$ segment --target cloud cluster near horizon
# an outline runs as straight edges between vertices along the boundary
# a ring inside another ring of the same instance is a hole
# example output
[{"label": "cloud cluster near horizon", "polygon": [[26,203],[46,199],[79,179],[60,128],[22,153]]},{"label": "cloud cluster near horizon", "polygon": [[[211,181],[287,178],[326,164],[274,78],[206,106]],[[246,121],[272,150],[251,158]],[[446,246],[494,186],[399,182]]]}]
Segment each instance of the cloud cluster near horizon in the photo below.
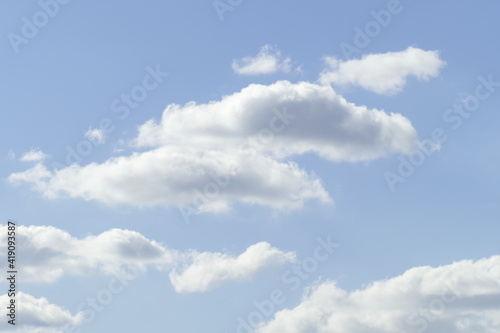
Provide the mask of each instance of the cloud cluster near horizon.
[{"label": "cloud cluster near horizon", "polygon": [[[272,319],[254,328],[256,333],[280,332],[285,333],[333,332],[338,330],[347,333],[384,332],[402,332],[415,333],[420,332],[439,333],[444,331],[452,333],[464,333],[473,331],[496,332],[500,329],[500,311],[497,306],[500,299],[500,255],[478,260],[465,260],[438,267],[423,266],[411,268],[399,276],[373,282],[364,288],[351,291],[342,290],[334,281],[319,282],[305,289],[302,300],[296,307],[281,310],[275,313]],[[295,260],[294,254],[281,252],[264,243],[257,243],[237,257],[231,257],[218,253],[191,253],[194,262],[181,273],[173,271],[171,279],[178,292],[200,291],[208,289],[231,278],[247,273],[252,276],[252,263],[262,258],[267,266]],[[51,303],[45,298],[39,298],[20,292],[18,296],[23,305],[23,331],[29,333],[63,333],[63,326],[70,325],[77,327],[84,322],[83,312],[72,315],[69,311]],[[137,250],[138,246],[146,258],[155,257],[148,246],[156,246],[150,241],[147,245],[141,247],[136,243],[130,248],[121,251]],[[11,332],[4,321],[0,326],[1,331]],[[124,244],[127,238],[123,234],[119,237]],[[0,302],[6,302],[7,296],[1,295]],[[104,237],[104,233],[95,237]]]},{"label": "cloud cluster near horizon", "polygon": [[365,288],[352,291],[345,291],[332,281],[323,282],[309,288],[299,305],[291,309],[285,309],[275,313],[274,318],[257,329],[255,333],[306,333],[313,332],[324,333],[331,332],[358,333],[375,332],[379,333],[400,332],[416,333],[420,332],[435,333],[447,332],[452,333],[485,332],[500,332],[500,310],[498,306],[500,299],[500,255],[475,261],[465,260],[434,268],[428,266],[412,268],[399,276],[385,280],[376,281]]}]

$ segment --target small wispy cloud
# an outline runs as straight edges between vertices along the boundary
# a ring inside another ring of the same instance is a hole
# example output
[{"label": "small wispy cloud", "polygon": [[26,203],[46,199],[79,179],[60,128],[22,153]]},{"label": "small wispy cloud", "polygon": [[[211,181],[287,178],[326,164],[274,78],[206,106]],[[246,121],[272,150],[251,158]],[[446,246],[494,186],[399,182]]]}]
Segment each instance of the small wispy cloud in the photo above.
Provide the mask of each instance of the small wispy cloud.
[{"label": "small wispy cloud", "polygon": [[270,74],[280,72],[289,73],[292,69],[292,61],[290,57],[283,57],[279,49],[270,45],[264,45],[256,56],[248,56],[238,60],[233,60],[232,67],[235,73],[242,75],[251,75]]},{"label": "small wispy cloud", "polygon": [[355,59],[346,61],[342,61],[333,57],[325,57],[324,61],[327,67],[320,75],[319,81],[323,84],[334,84],[338,86],[359,86],[365,89],[379,94],[388,95],[393,95],[402,91],[405,86],[409,76],[413,76],[420,80],[428,80],[429,78],[438,76],[441,68],[445,66],[446,62],[440,59],[438,51],[427,51],[414,47],[410,47],[405,50],[398,52],[389,52],[381,54],[369,54],[364,56],[360,59]]},{"label": "small wispy cloud", "polygon": [[105,143],[106,137],[106,136],[103,130],[96,128],[89,128],[85,133],[85,137],[91,141],[97,144],[101,144]]},{"label": "small wispy cloud", "polygon": [[[48,157],[44,152],[39,149],[33,149],[33,147],[30,151],[25,153],[21,156],[20,161],[27,162],[37,162],[42,161]],[[13,153],[9,156],[15,156]]]},{"label": "small wispy cloud", "polygon": [[7,155],[7,158],[10,160],[14,160],[16,157],[16,155],[12,149],[10,149]]}]

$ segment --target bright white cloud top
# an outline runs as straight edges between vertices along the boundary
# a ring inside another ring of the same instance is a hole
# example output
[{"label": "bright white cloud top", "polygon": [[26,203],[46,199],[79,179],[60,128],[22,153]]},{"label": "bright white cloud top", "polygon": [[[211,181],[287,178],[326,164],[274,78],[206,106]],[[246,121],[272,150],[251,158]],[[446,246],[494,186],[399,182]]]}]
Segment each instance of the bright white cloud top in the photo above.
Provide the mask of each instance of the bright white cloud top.
[{"label": "bright white cloud top", "polygon": [[252,84],[241,91],[206,104],[189,103],[183,106],[172,104],[167,107],[159,121],[150,120],[141,126],[134,143],[141,151],[128,156],[110,158],[102,163],[94,163],[84,166],[74,165],[58,170],[49,170],[41,163],[23,172],[11,174],[8,179],[13,183],[28,183],[48,198],[66,196],[95,200],[109,204],[126,204],[136,206],[155,206],[190,205],[190,213],[227,211],[233,202],[256,204],[283,210],[301,208],[308,199],[328,203],[331,199],[318,178],[302,169],[290,160],[293,156],[311,152],[327,160],[338,162],[368,161],[394,153],[409,153],[418,146],[417,134],[410,121],[402,115],[356,105],[347,101],[330,87],[305,82],[295,83],[280,81],[270,85]]},{"label": "bright white cloud top", "polygon": [[233,60],[232,67],[235,73],[242,75],[248,75],[271,74],[278,72],[282,72],[289,73],[292,69],[292,61],[290,57],[283,57],[279,49],[270,45],[265,45],[260,50],[256,56],[248,56],[237,60]]},{"label": "bright white cloud top", "polygon": [[[250,279],[271,266],[279,266],[295,261],[295,254],[291,252],[284,252],[265,242],[261,242],[250,246],[240,256],[234,256],[228,253],[210,252],[198,252],[194,250],[182,251],[171,249],[134,231],[119,229],[112,229],[97,235],[91,235],[81,239],[75,238],[65,231],[51,226],[18,226],[18,242],[24,245],[19,250],[19,256],[22,260],[23,274],[23,282],[54,283],[65,275],[81,275],[96,274],[133,276],[150,268],[171,271],[170,279],[177,292],[203,292],[228,283]],[[0,246],[6,247],[5,240],[1,239]]]},{"label": "bright white cloud top", "polygon": [[435,268],[426,266],[412,268],[401,275],[387,280],[377,281],[365,288],[351,292],[344,291],[333,282],[325,282],[311,288],[297,307],[276,312],[273,320],[264,324],[256,332],[261,333],[279,332],[284,333],[332,332],[355,333],[375,332],[391,333],[406,332],[410,333],[423,332],[433,333],[498,332],[500,328],[500,310],[498,306],[500,299],[500,255],[476,261],[466,260]]},{"label": "bright white cloud top", "polygon": [[416,147],[418,142],[416,132],[407,118],[395,113],[388,114],[383,111],[356,105],[347,101],[330,87],[305,82],[293,83],[286,81],[279,81],[270,85],[253,84],[234,94],[224,97],[219,101],[203,104],[189,103],[183,106],[172,104],[167,107],[158,123],[151,119],[140,127],[136,142],[139,147],[157,147],[161,146],[185,150],[198,147],[228,151],[236,149],[258,150],[266,154],[280,158],[311,152],[331,161],[346,161],[350,162],[371,160],[393,153],[405,153]]},{"label": "bright white cloud top", "polygon": [[406,84],[408,77],[413,76],[420,80],[428,80],[429,78],[438,76],[441,69],[447,64],[439,56],[438,51],[427,51],[413,47],[408,47],[406,50],[398,52],[389,52],[381,54],[369,54],[364,56],[360,59],[355,59],[346,61],[342,61],[333,57],[326,57],[324,60],[327,67],[320,75],[319,81],[324,84],[334,84],[340,86],[359,86],[365,89],[379,94],[388,95],[393,95],[402,91]]}]

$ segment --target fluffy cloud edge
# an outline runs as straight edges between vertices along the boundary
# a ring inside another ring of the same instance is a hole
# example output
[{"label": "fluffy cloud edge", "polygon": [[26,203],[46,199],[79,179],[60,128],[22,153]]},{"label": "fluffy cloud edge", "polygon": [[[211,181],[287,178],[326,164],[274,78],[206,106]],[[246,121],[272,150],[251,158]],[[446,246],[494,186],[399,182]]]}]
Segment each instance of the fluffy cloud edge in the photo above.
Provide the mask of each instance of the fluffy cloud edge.
[{"label": "fluffy cloud edge", "polygon": [[408,47],[406,50],[397,52],[390,52],[378,54],[369,54],[365,55],[360,59],[355,59],[342,61],[334,57],[325,57],[324,60],[327,68],[320,74],[319,82],[323,84],[334,84],[340,86],[359,86],[367,90],[384,95],[393,95],[402,91],[406,84],[408,77],[413,76],[420,80],[425,81],[432,77],[437,77],[442,69],[447,63],[440,58],[439,52],[434,50],[428,51],[413,47]]},{"label": "fluffy cloud edge", "polygon": [[[84,322],[84,316],[82,312],[73,315],[67,310],[57,305],[51,303],[44,297],[37,298],[24,292],[16,292],[16,301],[22,312],[20,319],[16,319],[15,326],[8,323],[6,319],[0,322],[0,331],[6,333],[22,332],[27,333],[66,333],[68,327],[80,327]],[[0,304],[5,305],[9,303],[11,298],[6,294],[0,296]]]},{"label": "fluffy cloud edge", "polygon": [[273,247],[268,242],[260,242],[249,247],[241,254],[236,257],[221,253],[211,253],[207,252],[190,254],[191,264],[186,267],[183,267],[180,271],[174,270],[170,273],[170,279],[177,293],[196,292],[203,292],[213,288],[227,281],[238,281],[247,280],[253,277],[260,271],[271,266],[280,266],[286,263],[291,263],[296,261],[295,253],[291,252],[285,252]]},{"label": "fluffy cloud edge", "polygon": [[292,61],[290,57],[283,57],[280,50],[276,47],[268,44],[263,46],[255,56],[248,56],[238,59],[233,60],[231,65],[234,72],[240,75],[254,75],[271,74],[279,72],[289,73],[292,69]]},{"label": "fluffy cloud edge", "polygon": [[328,332],[337,331],[347,333],[384,332],[421,332],[438,333],[444,331],[452,333],[465,333],[477,328],[482,332],[497,332],[500,328],[500,311],[497,306],[500,299],[500,255],[478,260],[465,260],[434,268],[427,266],[411,268],[399,276],[385,280],[376,281],[365,288],[349,292],[339,288],[334,281],[321,282],[307,289],[300,304],[293,308],[281,310],[274,314],[274,318],[256,328],[255,332],[262,333],[278,332],[285,333]]},{"label": "fluffy cloud edge", "polygon": [[37,149],[32,148],[31,150],[25,153],[20,157],[20,161],[25,162],[39,162],[44,160],[49,156],[46,154],[41,150],[37,148]]}]

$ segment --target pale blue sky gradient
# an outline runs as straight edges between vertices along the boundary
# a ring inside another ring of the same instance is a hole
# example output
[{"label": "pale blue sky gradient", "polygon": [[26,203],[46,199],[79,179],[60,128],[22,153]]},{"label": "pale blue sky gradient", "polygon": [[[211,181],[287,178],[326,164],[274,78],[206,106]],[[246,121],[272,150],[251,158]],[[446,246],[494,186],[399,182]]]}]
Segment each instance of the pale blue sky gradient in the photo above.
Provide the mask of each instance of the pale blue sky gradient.
[{"label": "pale blue sky gradient", "polygon": [[[388,1],[244,1],[220,21],[211,1],[70,1],[16,54],[6,36],[10,32],[20,34],[24,16],[30,17],[41,8],[37,3],[3,2],[0,6],[1,57],[0,70],[0,155],[2,178],[0,189],[0,220],[15,219],[19,225],[52,225],[80,238],[115,228],[131,229],[174,249],[238,253],[263,240],[284,251],[295,251],[300,259],[312,255],[318,236],[330,235],[342,247],[303,283],[303,288],[320,278],[336,280],[344,290],[353,290],[380,279],[395,276],[416,265],[446,265],[458,260],[485,258],[499,253],[500,207],[499,92],[493,94],[455,131],[443,119],[444,112],[477,87],[479,75],[500,81],[498,32],[500,4],[482,1],[401,1],[402,10],[358,55],[402,51],[410,46],[437,51],[446,64],[437,77],[423,82],[410,77],[402,93],[388,97],[355,87],[334,89],[350,102],[404,115],[411,121],[421,139],[429,137],[434,128],[443,128],[449,139],[420,166],[410,178],[392,193],[383,174],[398,169],[398,154],[363,163],[331,162],[312,154],[292,157],[302,168],[317,175],[335,203],[330,205],[309,200],[298,212],[281,212],[255,205],[236,204],[229,213],[196,215],[187,225],[176,207],[135,208],[123,205],[108,206],[98,202],[72,198],[47,199],[27,185],[15,186],[7,181],[8,175],[28,169],[35,163],[18,161],[22,154],[36,147],[51,156],[44,163],[64,162],[68,146],[73,147],[85,137],[84,132],[106,117],[116,126],[103,145],[98,145],[80,164],[99,163],[119,154],[128,155],[132,150],[114,153],[120,140],[129,141],[137,135],[137,127],[149,119],[159,119],[167,104],[206,103],[236,92],[252,83],[267,84],[280,80],[316,82],[324,66],[321,58],[331,55],[345,60],[339,46],[343,42],[352,44],[356,26],[363,28],[371,19],[370,11],[386,8]],[[219,332],[236,332],[237,318],[251,313],[253,300],[265,298],[273,288],[285,288],[279,278],[289,265],[265,272],[248,281],[229,284],[204,293],[177,294],[168,280],[168,273],[151,269],[140,275],[90,324],[82,326],[82,332]],[[25,283],[20,277],[19,289],[36,297],[43,296],[74,314],[79,303],[107,284],[107,276],[66,276],[54,284]],[[256,54],[265,44],[274,45],[302,71],[252,76],[236,75],[231,68],[231,61]],[[112,102],[142,82],[149,66],[170,73],[125,120],[111,110]],[[297,306],[302,292],[288,292],[283,308]]]}]

